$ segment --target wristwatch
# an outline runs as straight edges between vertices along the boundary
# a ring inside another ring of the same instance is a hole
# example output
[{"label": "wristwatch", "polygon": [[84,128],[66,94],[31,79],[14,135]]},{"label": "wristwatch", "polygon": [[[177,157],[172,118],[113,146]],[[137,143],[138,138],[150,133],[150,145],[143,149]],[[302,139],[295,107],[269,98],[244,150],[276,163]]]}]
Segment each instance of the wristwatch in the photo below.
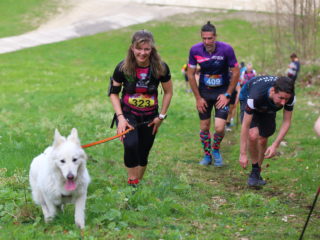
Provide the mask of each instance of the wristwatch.
[{"label": "wristwatch", "polygon": [[224,95],[225,95],[228,100],[229,98],[230,100],[231,96],[230,94],[226,92]]},{"label": "wristwatch", "polygon": [[166,114],[159,114],[158,117],[160,120],[164,120],[167,116]]}]

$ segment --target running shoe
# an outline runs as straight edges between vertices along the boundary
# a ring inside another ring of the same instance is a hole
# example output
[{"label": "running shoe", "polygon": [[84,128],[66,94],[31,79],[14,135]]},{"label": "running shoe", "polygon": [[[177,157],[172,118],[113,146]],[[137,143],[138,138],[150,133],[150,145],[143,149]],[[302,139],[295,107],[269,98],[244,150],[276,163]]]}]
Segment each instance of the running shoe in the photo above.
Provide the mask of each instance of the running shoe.
[{"label": "running shoe", "polygon": [[225,130],[228,132],[231,132],[232,130],[230,126],[226,126]]},{"label": "running shoe", "polygon": [[266,181],[264,180],[260,174],[259,172],[259,181],[260,185],[266,185]]},{"label": "running shoe", "polygon": [[139,183],[139,179],[128,179],[128,185],[134,188],[137,188]]},{"label": "running shoe", "polygon": [[211,155],[205,155],[201,161],[198,163],[201,165],[206,165],[204,166],[211,165],[212,161]]},{"label": "running shoe", "polygon": [[248,178],[248,182],[247,182],[250,187],[257,187],[262,186],[266,184],[266,183],[265,179],[264,181],[260,174],[259,169],[252,169],[252,171],[249,176]]},{"label": "running shoe", "polygon": [[214,164],[214,166],[218,167],[222,167],[223,165],[223,160],[221,155],[219,151],[220,150],[213,150]]}]

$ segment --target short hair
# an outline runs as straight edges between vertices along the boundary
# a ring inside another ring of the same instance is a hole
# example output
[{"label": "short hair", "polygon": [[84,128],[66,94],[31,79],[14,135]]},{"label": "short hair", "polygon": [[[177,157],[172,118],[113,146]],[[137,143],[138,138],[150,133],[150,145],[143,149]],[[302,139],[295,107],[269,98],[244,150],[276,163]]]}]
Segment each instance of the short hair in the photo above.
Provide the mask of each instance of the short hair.
[{"label": "short hair", "polygon": [[216,30],[215,26],[210,23],[210,21],[209,21],[204,25],[202,26],[201,31],[202,32],[213,32],[211,33],[216,34]]},{"label": "short hair", "polygon": [[297,54],[296,53],[292,53],[290,56],[290,58],[297,58]]},{"label": "short hair", "polygon": [[291,79],[287,77],[283,76],[279,77],[278,77],[273,87],[276,93],[281,92],[285,92],[289,94],[294,94],[294,81]]}]

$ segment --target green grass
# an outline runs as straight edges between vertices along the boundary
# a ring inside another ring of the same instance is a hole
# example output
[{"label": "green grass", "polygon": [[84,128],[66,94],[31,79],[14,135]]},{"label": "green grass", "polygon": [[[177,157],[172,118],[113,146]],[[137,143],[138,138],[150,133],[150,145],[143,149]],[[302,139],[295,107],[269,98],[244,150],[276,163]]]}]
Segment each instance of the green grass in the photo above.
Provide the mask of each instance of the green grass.
[{"label": "green grass", "polygon": [[34,29],[40,25],[45,19],[47,19],[46,14],[55,12],[57,5],[58,0],[20,0],[16,1],[12,0],[0,0],[0,37],[8,37],[13,35],[17,35]]},{"label": "green grass", "polygon": [[[197,165],[202,155],[199,139],[199,121],[195,108],[194,96],[184,92],[184,80],[180,70],[186,60],[190,46],[199,41],[199,26],[190,24],[186,26],[167,22],[151,22],[101,34],[24,50],[0,56],[0,79],[1,85],[0,106],[0,166],[8,172],[0,172],[0,239],[204,239],[297,239],[302,228],[320,181],[319,172],[320,153],[319,142],[312,130],[313,123],[319,114],[318,87],[303,88],[299,85],[297,92],[298,99],[291,129],[286,138],[288,146],[279,148],[281,155],[271,160],[266,160],[262,174],[269,182],[261,191],[246,188],[246,181],[249,170],[242,170],[238,164],[239,146],[239,129],[227,134],[222,144],[222,153],[227,165],[223,168],[205,167]],[[168,115],[160,130],[151,153],[145,178],[135,194],[126,184],[126,171],[123,164],[123,148],[118,140],[85,149],[89,157],[88,166],[92,181],[89,189],[86,213],[86,230],[81,233],[74,225],[72,204],[51,223],[45,224],[39,207],[32,202],[28,181],[28,170],[32,159],[52,143],[54,129],[58,128],[63,135],[67,135],[73,126],[77,128],[83,144],[115,135],[115,129],[109,128],[113,113],[112,107],[107,95],[108,79],[118,62],[125,56],[132,32],[143,28],[153,31],[161,55],[171,68],[174,85],[174,95]],[[238,59],[253,59],[258,69],[264,52],[272,51],[272,46],[261,49],[261,41],[269,38],[249,23],[239,20],[226,20],[217,23],[219,39],[228,42],[235,47]],[[306,239],[317,239],[320,213],[318,204],[310,221],[306,234]],[[281,116],[280,112],[277,119],[280,125]],[[317,106],[311,106],[308,101],[314,102]],[[191,19],[190,15],[179,18]],[[254,51],[248,52],[249,45]]]}]

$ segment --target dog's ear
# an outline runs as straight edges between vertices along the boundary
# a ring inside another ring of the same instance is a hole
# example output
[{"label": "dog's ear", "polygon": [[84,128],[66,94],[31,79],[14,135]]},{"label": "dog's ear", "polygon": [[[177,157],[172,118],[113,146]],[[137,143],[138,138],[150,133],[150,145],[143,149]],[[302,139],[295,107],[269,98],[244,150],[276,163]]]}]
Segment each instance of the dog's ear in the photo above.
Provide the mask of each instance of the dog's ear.
[{"label": "dog's ear", "polygon": [[61,135],[57,129],[55,129],[55,133],[54,138],[53,147],[57,147],[66,140],[65,137],[61,136]]},{"label": "dog's ear", "polygon": [[78,136],[78,132],[76,128],[73,128],[71,131],[70,135],[68,136],[68,140],[72,141],[78,145],[80,145],[80,140]]}]

